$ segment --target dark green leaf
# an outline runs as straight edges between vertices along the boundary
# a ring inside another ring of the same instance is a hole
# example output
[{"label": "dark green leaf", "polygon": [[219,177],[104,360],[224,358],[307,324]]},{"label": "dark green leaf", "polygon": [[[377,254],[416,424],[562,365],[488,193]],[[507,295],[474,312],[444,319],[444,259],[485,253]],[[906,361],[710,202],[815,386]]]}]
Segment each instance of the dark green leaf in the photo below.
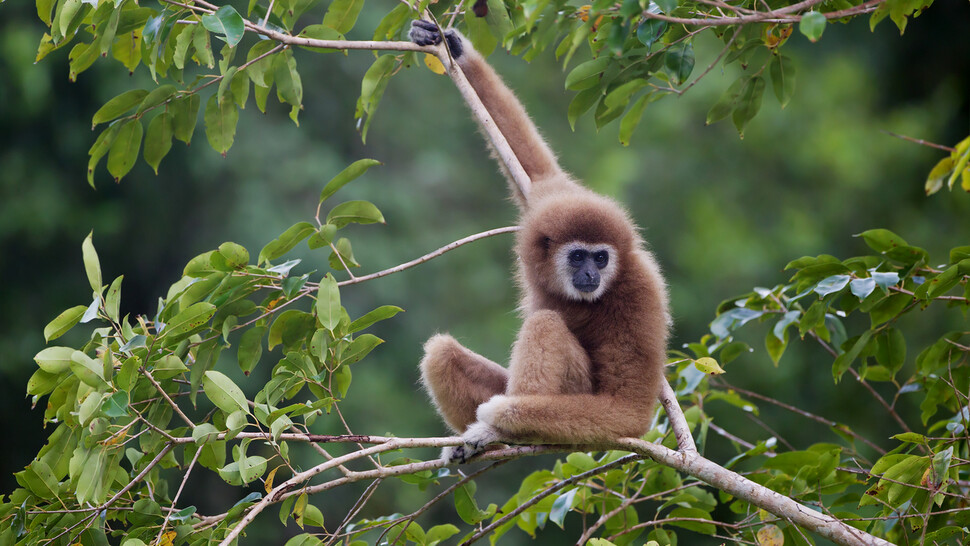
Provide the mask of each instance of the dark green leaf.
[{"label": "dark green leaf", "polygon": [[368,224],[373,223],[384,223],[384,217],[376,207],[372,203],[365,201],[351,201],[340,204],[330,211],[327,217],[327,223],[335,226],[339,229],[350,223]]},{"label": "dark green leaf", "polygon": [[[685,82],[689,77],[693,69],[695,62],[695,58],[693,48],[691,42],[684,41],[670,47],[667,51],[664,58],[667,72],[675,83],[679,85]],[[760,95],[758,98],[760,107]]]},{"label": "dark green leaf", "polygon": [[373,159],[361,159],[353,163],[347,167],[327,183],[320,195],[320,202],[324,201],[345,185],[365,173],[370,167],[382,164],[378,161]]},{"label": "dark green leaf", "polygon": [[783,108],[788,104],[795,90],[796,75],[795,64],[788,57],[781,55],[775,55],[769,67],[774,92],[776,97]]},{"label": "dark green leaf", "polygon": [[378,308],[353,321],[348,328],[348,333],[355,333],[365,329],[377,322],[383,320],[390,318],[403,311],[400,307],[386,305]]},{"label": "dark green leaf", "polygon": [[218,9],[215,13],[203,15],[202,22],[205,28],[223,36],[230,47],[233,48],[239,43],[245,31],[245,26],[244,21],[240,14],[230,5],[224,5]]},{"label": "dark green leaf", "polygon": [[147,90],[139,89],[135,89],[124,92],[110,100],[95,113],[92,119],[92,127],[101,123],[113,120],[126,113],[140,104],[149,93]]},{"label": "dark green leaf", "polygon": [[766,84],[764,78],[760,76],[757,76],[747,80],[739,93],[735,107],[732,114],[732,119],[742,139],[747,125],[757,114],[760,109]]},{"label": "dark green leaf", "polygon": [[108,155],[107,166],[109,172],[117,182],[130,171],[136,161],[141,144],[144,130],[138,119],[131,119],[121,126],[111,145]]},{"label": "dark green leaf", "polygon": [[173,134],[175,138],[188,144],[190,143],[197,123],[201,100],[198,94],[192,94],[173,101],[169,106],[170,112],[173,117]]},{"label": "dark green leaf", "polygon": [[164,112],[155,117],[150,123],[148,127],[145,139],[144,154],[145,161],[152,167],[156,174],[158,174],[158,167],[161,161],[171,149],[174,132],[172,113]]},{"label": "dark green leaf", "polygon": [[667,29],[667,22],[656,19],[646,19],[641,23],[637,29],[637,37],[640,42],[644,44],[647,48],[651,47],[653,43],[657,42]]},{"label": "dark green leaf", "polygon": [[610,62],[610,57],[601,57],[585,62],[579,65],[568,74],[565,80],[565,88],[574,90],[585,89],[588,87],[581,87],[580,84],[592,78],[597,78],[606,68]]},{"label": "dark green leaf", "polygon": [[240,369],[247,375],[251,372],[259,361],[262,351],[262,339],[266,332],[266,326],[255,326],[244,332],[240,339],[237,358]]},{"label": "dark green leaf", "polygon": [[287,253],[297,244],[316,231],[313,225],[307,222],[300,222],[290,227],[276,239],[265,245],[259,254],[258,263],[261,264],[267,261],[274,260]]},{"label": "dark green leaf", "polygon": [[209,143],[214,149],[225,157],[228,150],[232,147],[239,115],[237,107],[232,101],[225,101],[220,104],[216,95],[212,95],[208,101],[204,116],[207,136]]}]

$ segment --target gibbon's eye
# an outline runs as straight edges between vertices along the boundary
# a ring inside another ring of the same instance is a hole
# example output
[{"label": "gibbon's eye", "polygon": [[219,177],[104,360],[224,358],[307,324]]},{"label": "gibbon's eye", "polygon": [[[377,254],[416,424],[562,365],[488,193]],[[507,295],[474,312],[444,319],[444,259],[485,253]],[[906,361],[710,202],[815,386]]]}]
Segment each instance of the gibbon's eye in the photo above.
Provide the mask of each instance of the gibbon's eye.
[{"label": "gibbon's eye", "polygon": [[578,267],[582,265],[586,260],[588,254],[587,250],[577,249],[570,252],[568,256],[569,261],[571,266]]},{"label": "gibbon's eye", "polygon": [[597,252],[593,253],[593,260],[597,267],[601,269],[607,265],[609,261],[609,254],[606,250],[602,250]]}]

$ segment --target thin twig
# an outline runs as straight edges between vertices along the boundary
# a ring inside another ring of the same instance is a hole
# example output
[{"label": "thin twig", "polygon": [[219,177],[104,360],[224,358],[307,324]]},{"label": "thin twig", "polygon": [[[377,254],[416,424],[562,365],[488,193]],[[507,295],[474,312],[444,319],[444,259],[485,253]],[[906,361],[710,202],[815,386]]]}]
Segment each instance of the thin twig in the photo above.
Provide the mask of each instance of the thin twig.
[{"label": "thin twig", "polygon": [[890,136],[921,145],[939,149],[953,153],[955,148],[931,142],[924,140],[902,135],[886,130],[879,131]]},{"label": "thin twig", "polygon": [[158,382],[154,378],[150,371],[146,368],[142,368],[141,370],[143,374],[152,384],[173,409],[178,416],[193,430],[197,425],[183,413],[179,407],[169,396]]},{"label": "thin twig", "polygon": [[203,446],[198,446],[192,460],[187,468],[182,481],[172,501],[171,508],[167,514],[160,529],[155,542],[157,544],[162,544],[162,537],[170,517],[175,512],[175,508],[191,473],[200,455],[203,450]]},{"label": "thin twig", "polygon": [[421,257],[397,266],[374,273],[344,281],[338,282],[338,286],[344,286],[359,283],[397,273],[421,264],[463,245],[485,238],[501,234],[515,232],[520,229],[517,225],[493,229],[465,237],[455,241]]}]

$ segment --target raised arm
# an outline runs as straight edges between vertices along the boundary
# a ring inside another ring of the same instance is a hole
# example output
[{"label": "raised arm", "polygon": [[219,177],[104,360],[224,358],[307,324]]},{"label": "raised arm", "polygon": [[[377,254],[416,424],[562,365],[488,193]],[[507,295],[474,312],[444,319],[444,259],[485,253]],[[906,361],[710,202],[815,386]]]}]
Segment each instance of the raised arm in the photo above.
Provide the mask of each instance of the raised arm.
[{"label": "raised arm", "polygon": [[[555,156],[540,135],[534,124],[517,98],[502,80],[473,47],[469,41],[456,31],[452,29],[445,32],[445,40],[449,51],[509,144],[526,173],[534,183],[561,175],[562,171]],[[434,23],[419,20],[413,22],[410,37],[418,45],[435,45],[441,43],[442,37]]]}]

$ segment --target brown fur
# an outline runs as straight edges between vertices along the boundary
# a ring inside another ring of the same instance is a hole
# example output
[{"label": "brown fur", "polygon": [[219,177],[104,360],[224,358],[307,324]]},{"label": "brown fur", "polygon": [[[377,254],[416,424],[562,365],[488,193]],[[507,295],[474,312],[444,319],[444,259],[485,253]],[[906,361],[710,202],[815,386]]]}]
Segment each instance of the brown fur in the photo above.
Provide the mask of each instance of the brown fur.
[{"label": "brown fur", "polygon": [[[457,61],[534,183],[527,203],[516,193],[522,216],[516,246],[520,267],[518,277],[522,292],[523,326],[514,345],[508,370],[462,347],[450,336],[435,335],[425,346],[426,355],[421,363],[422,380],[447,424],[459,434],[477,421],[491,426],[503,440],[567,443],[585,443],[641,435],[647,431],[662,382],[669,323],[666,289],[657,265],[624,210],[618,204],[579,185],[563,171],[515,96],[465,39],[465,52]],[[554,259],[565,243],[610,244],[616,269],[603,294],[593,302],[568,297]]]}]

